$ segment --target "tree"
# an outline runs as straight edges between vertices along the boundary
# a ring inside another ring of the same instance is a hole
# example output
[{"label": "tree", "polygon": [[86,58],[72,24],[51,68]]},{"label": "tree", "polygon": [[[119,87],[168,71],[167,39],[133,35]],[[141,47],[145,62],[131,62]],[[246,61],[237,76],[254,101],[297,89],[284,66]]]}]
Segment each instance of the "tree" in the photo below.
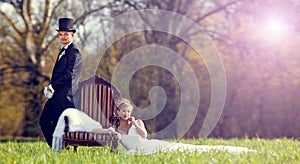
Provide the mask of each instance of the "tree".
[{"label": "tree", "polygon": [[[8,95],[16,93],[7,90],[3,86],[11,86],[21,91],[21,102],[25,103],[24,128],[23,135],[38,136],[37,124],[38,116],[44,100],[41,94],[42,87],[47,84],[56,52],[56,34],[53,28],[58,17],[63,16],[73,17],[78,30],[78,41],[82,47],[84,56],[89,56],[85,59],[83,79],[85,79],[95,73],[95,64],[97,73],[109,80],[112,76],[115,67],[124,55],[138,48],[148,45],[160,45],[179,53],[191,66],[197,78],[201,94],[199,110],[192,128],[185,136],[194,138],[199,132],[199,125],[202,125],[208,110],[212,93],[211,78],[207,69],[205,61],[201,60],[193,48],[187,42],[205,33],[210,37],[218,49],[223,60],[227,78],[227,97],[224,109],[217,126],[210,135],[214,137],[222,137],[243,136],[249,134],[253,137],[257,134],[265,137],[282,135],[299,136],[299,131],[290,128],[292,123],[285,120],[296,121],[299,114],[296,109],[299,105],[296,100],[299,81],[297,55],[296,56],[298,36],[290,34],[296,42],[292,42],[287,39],[280,39],[276,44],[276,38],[269,38],[284,31],[271,33],[272,30],[263,27],[268,27],[266,16],[277,12],[277,18],[282,17],[286,24],[291,24],[293,30],[289,29],[285,31],[299,32],[299,20],[293,16],[299,7],[297,1],[289,0],[284,2],[277,0],[256,1],[244,0],[228,0],[224,1],[214,0],[209,1],[179,0],[169,0],[159,1],[151,0],[117,1],[100,2],[92,0],[71,2],[67,1],[43,1],[37,5],[28,0],[14,0],[6,1],[2,0],[0,4],[0,32],[1,51],[0,72],[0,92]],[[153,132],[167,126],[178,113],[178,107],[181,94],[176,79],[169,71],[156,67],[147,67],[136,72],[130,84],[131,96],[136,105],[143,107],[149,105],[149,98],[148,93],[152,86],[162,85],[168,95],[166,108],[161,115],[145,122]],[[143,20],[142,25],[147,29],[151,29],[157,23],[162,23],[169,29],[186,34],[187,41],[166,32],[151,30],[138,31],[120,38],[106,49],[112,35],[116,35],[121,31],[130,31],[121,27],[125,24],[135,25],[134,19],[125,19],[116,27],[110,20],[129,11],[137,11],[143,9],[157,9],[174,12],[192,20],[204,30],[193,31],[192,27],[179,28],[176,20],[160,22],[158,17],[148,17],[142,14],[137,15]],[[184,76],[188,73],[187,69],[180,67],[182,63],[173,61],[172,67],[180,74]],[[271,124],[275,117],[278,124]],[[290,59],[283,55],[290,54]],[[102,59],[97,66],[97,60]],[[290,111],[285,116],[285,110]],[[204,48],[203,53],[209,51]]]},{"label": "tree", "polygon": [[[139,74],[137,73],[130,85],[135,87],[130,88],[130,95],[137,104],[142,101],[146,98],[149,104],[149,99],[147,95],[151,87],[155,85],[163,86],[168,96],[168,100],[163,112],[157,117],[149,121],[148,121],[151,127],[155,127],[153,131],[157,131],[163,129],[173,121],[177,114],[180,103],[181,94],[176,78],[166,78],[171,75],[170,72],[164,70],[159,73],[145,74],[145,72]],[[201,75],[200,71],[196,71],[197,69],[207,71],[203,67],[201,60],[193,63],[192,59],[196,58],[197,54],[191,55],[192,48],[180,38],[168,33],[154,30],[143,30],[142,35],[138,35],[132,39],[129,37],[122,43],[123,38],[118,41],[122,42],[120,45],[114,44],[117,48],[114,49],[112,56],[116,53],[119,54],[116,60],[120,60],[120,56],[126,54],[132,50],[146,45],[158,45],[170,48],[176,52],[181,53],[184,58],[192,63],[194,69],[193,71]],[[229,6],[239,2],[237,1],[222,4],[217,4],[216,10],[210,11],[203,15],[193,15],[187,12],[185,12],[197,4],[201,11],[206,11],[206,7],[201,7],[198,3],[190,1],[148,1],[144,8],[159,8],[157,9],[172,11],[183,14],[186,16],[196,16],[196,22],[200,24],[208,17],[220,11],[224,10]],[[164,23],[167,29],[172,29],[176,28],[176,21],[163,22],[159,22],[159,16],[149,18],[141,13],[140,17],[144,20],[143,24],[145,27],[155,27],[155,23]],[[187,35],[187,38],[191,38],[196,36],[204,31],[192,31],[191,26],[183,29],[177,30]],[[172,65],[178,73],[184,76],[186,72],[182,67],[182,63],[178,63],[175,60]],[[102,71],[105,75],[107,69],[103,69],[104,63],[109,63],[105,55],[103,63],[99,64],[99,71]],[[138,8],[138,4],[128,1],[124,1],[124,3],[135,7],[134,9]],[[122,22],[118,22],[125,25],[130,23],[135,24],[139,22],[131,22],[130,18]],[[112,68],[108,70],[114,70],[114,65],[105,65]],[[173,131],[180,133],[178,128],[174,127]],[[134,40],[138,40],[140,44],[137,47]],[[154,79],[153,83],[149,85],[149,79]],[[153,74],[159,77],[155,79],[151,75]],[[204,114],[207,109],[202,109]],[[189,136],[195,136],[195,132],[193,134]],[[185,94],[184,98],[188,99]],[[209,103],[206,99],[204,102]],[[129,30],[121,28],[125,31]],[[111,52],[107,51],[107,55]],[[208,105],[203,105],[201,106],[205,107]],[[153,66],[151,69],[155,69]],[[189,114],[189,111],[185,112]],[[201,4],[206,2],[201,2]],[[121,27],[125,26],[119,25]],[[207,88],[207,86],[202,86]],[[203,82],[203,78],[201,82]]]},{"label": "tree", "polygon": [[[89,19],[87,18],[97,12],[98,16],[104,15],[102,11],[113,3],[101,3],[94,1],[70,2],[61,0],[55,1],[46,0],[38,3],[28,0],[3,0],[0,2],[1,34],[1,44],[5,45],[1,51],[1,60],[0,65],[1,79],[4,77],[10,76],[6,83],[18,88],[27,88],[20,93],[25,98],[21,101],[25,103],[24,109],[25,109],[23,123],[23,136],[38,136],[40,132],[38,125],[39,116],[44,100],[41,93],[43,88],[49,80],[50,71],[52,67],[53,62],[56,58],[57,47],[56,42],[57,42],[55,30],[53,27],[58,19],[58,17],[67,16],[73,17],[78,28],[82,26],[82,30],[78,30],[81,44],[82,46],[90,32],[82,25]],[[84,6],[79,9],[78,6]]]}]

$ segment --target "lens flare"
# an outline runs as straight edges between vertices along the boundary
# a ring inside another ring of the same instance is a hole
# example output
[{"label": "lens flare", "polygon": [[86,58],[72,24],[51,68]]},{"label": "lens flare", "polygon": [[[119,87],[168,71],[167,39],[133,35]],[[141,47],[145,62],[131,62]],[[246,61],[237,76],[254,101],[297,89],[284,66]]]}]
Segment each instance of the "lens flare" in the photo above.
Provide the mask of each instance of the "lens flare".
[{"label": "lens flare", "polygon": [[264,35],[266,35],[272,39],[277,38],[277,39],[282,38],[287,35],[288,29],[288,23],[283,20],[282,18],[273,16],[274,17],[269,17],[266,22],[264,26]]},{"label": "lens flare", "polygon": [[277,18],[272,18],[274,19],[270,19],[268,23],[268,29],[269,29],[271,33],[275,34],[279,34],[286,31],[285,29],[286,29],[285,25],[284,25],[283,21]]}]

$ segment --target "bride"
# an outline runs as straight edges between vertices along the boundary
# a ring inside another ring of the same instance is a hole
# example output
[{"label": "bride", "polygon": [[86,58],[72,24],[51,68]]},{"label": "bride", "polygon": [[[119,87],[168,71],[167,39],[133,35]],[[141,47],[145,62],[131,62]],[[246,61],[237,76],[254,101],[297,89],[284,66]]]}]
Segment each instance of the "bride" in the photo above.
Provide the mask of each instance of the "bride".
[{"label": "bride", "polygon": [[[120,125],[117,132],[113,131],[113,129],[108,129],[113,133],[119,137],[120,142],[124,147],[127,151],[127,154],[152,154],[158,152],[186,151],[207,152],[213,150],[222,151],[226,151],[230,153],[237,154],[245,153],[250,152],[256,152],[255,150],[249,149],[245,147],[227,146],[218,145],[218,146],[197,145],[180,143],[171,142],[155,139],[147,139],[147,131],[142,120],[136,119],[130,115],[132,114],[133,107],[128,99],[121,98],[117,103],[118,108],[117,113],[120,118]],[[105,130],[101,128],[97,128],[92,130],[93,132],[97,133],[101,133]]]}]

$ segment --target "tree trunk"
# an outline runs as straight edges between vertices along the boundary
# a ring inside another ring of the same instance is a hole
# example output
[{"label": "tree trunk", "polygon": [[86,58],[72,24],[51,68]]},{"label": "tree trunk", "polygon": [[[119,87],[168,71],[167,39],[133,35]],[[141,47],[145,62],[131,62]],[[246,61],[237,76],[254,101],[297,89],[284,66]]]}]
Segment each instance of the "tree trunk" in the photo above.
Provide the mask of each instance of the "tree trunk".
[{"label": "tree trunk", "polygon": [[41,83],[35,73],[30,73],[29,78],[28,85],[27,83],[28,88],[24,94],[25,102],[25,111],[23,123],[23,136],[30,137],[37,137],[41,135],[41,131],[39,125],[39,117],[42,110],[43,99],[42,96],[42,88]]}]

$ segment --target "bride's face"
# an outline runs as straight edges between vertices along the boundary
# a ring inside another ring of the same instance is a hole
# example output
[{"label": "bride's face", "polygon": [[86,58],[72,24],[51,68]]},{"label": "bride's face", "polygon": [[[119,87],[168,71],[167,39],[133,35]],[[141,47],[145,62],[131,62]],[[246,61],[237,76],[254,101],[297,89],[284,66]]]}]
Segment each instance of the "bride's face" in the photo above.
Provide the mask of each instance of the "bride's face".
[{"label": "bride's face", "polygon": [[118,115],[120,118],[124,120],[128,120],[131,116],[132,110],[132,106],[126,105],[124,106],[118,111]]}]

